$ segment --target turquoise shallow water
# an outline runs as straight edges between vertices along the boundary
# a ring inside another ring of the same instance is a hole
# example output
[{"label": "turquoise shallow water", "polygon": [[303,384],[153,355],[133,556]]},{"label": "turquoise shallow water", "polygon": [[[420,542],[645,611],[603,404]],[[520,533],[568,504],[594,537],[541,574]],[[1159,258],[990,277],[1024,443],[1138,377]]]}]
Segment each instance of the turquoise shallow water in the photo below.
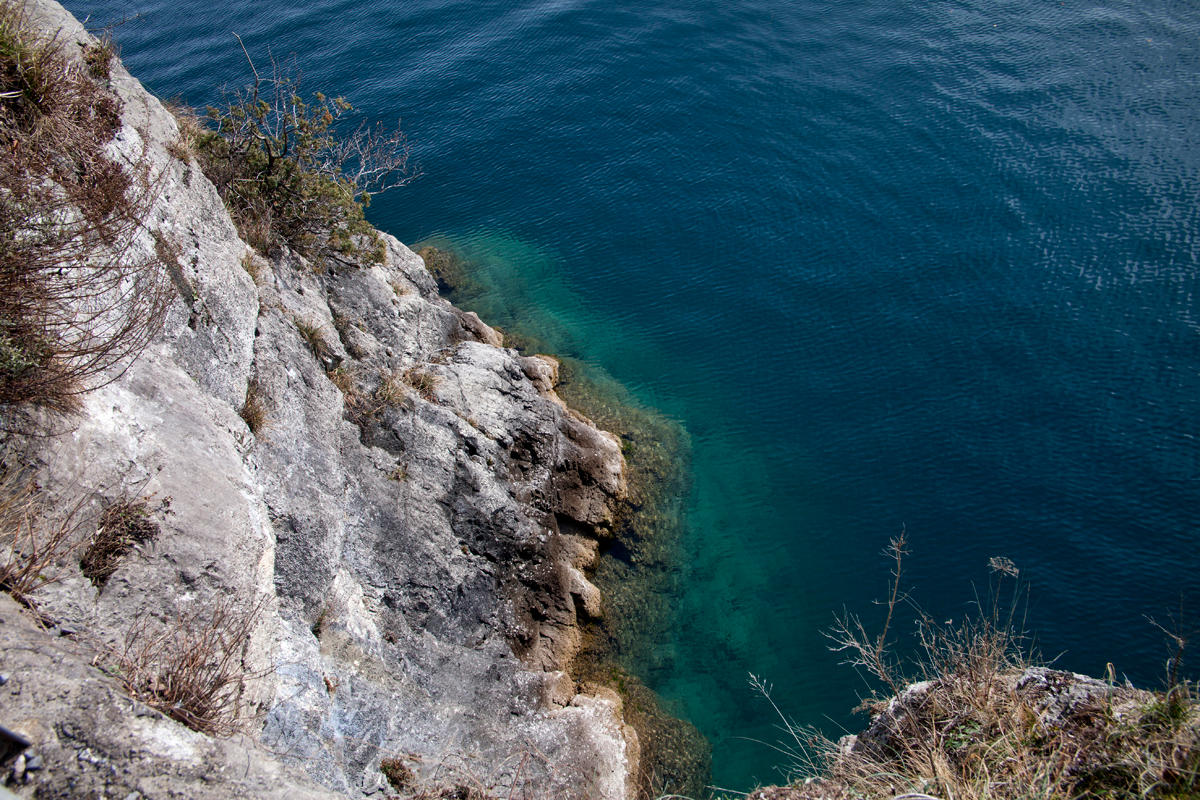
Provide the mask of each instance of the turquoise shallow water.
[{"label": "turquoise shallow water", "polygon": [[1200,603],[1200,325],[1197,308],[1200,195],[1200,10],[1171,0],[1033,3],[1026,0],[648,2],[265,2],[82,0],[67,5],[102,22],[141,12],[117,32],[128,65],[156,92],[203,105],[222,83],[248,77],[233,30],[256,56],[296,52],[312,87],[342,92],[371,117],[403,117],[425,176],[372,206],[372,220],[409,243],[441,236],[462,248],[487,291],[473,299],[484,317],[502,326],[533,329],[554,348],[596,366],[687,428],[692,446],[682,591],[670,600],[676,623],[636,670],[714,741],[714,783],[736,789],[779,777],[771,716],[745,683],[750,670],[776,685],[775,701],[792,716],[836,734],[865,685],[827,650],[820,632],[843,605],[870,613],[888,574],[876,551],[905,525],[914,547],[908,584],[939,619],[963,614],[993,554],[1013,557],[1032,586],[1029,625],[1061,666],[1101,674],[1107,661],[1139,683],[1159,683],[1167,648],[1146,619]]}]

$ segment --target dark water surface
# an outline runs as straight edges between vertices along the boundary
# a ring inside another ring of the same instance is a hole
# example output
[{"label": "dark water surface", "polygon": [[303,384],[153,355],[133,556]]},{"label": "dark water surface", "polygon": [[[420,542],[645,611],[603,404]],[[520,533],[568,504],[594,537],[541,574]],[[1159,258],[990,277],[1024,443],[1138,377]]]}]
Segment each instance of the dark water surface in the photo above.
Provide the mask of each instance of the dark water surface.
[{"label": "dark water surface", "polygon": [[888,575],[876,551],[906,524],[914,549],[908,583],[937,617],[962,615],[990,555],[1011,556],[1033,587],[1029,624],[1061,666],[1100,674],[1109,660],[1138,683],[1159,684],[1167,648],[1145,618],[1200,604],[1200,321],[1197,308],[1200,201],[1200,6],[1174,0],[944,0],[563,2],[78,0],[67,5],[102,22],[141,12],[117,32],[127,64],[155,92],[204,105],[221,84],[248,78],[235,30],[258,59],[296,52],[312,86],[346,95],[371,117],[403,117],[425,177],[374,204],[371,219],[406,242],[445,237],[471,258],[487,292],[475,304],[489,322],[537,331],[552,347],[601,368],[688,429],[693,447],[684,575],[673,632],[637,670],[715,743],[714,782],[737,790],[780,777],[768,742],[779,738],[764,704],[746,686],[750,670],[775,684],[775,701],[792,716],[837,733],[864,684],[826,649],[820,631],[843,605],[869,612]]}]

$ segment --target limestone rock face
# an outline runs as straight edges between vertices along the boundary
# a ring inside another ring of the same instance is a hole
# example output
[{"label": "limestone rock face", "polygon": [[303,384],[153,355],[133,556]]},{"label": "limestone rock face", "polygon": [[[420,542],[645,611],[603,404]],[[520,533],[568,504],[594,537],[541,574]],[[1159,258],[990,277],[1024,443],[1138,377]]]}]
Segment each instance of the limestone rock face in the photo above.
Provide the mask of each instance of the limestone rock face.
[{"label": "limestone rock face", "polygon": [[[103,508],[128,498],[170,499],[170,512],[155,512],[158,538],[128,554],[101,589],[81,574],[77,551],[58,564],[57,581],[38,590],[35,600],[55,631],[37,630],[29,614],[5,599],[0,607],[0,668],[11,680],[0,692],[0,723],[31,740],[44,768],[25,772],[14,788],[37,797],[381,797],[394,791],[380,771],[381,759],[399,759],[427,785],[523,786],[531,797],[623,798],[631,794],[639,749],[615,694],[578,695],[565,670],[580,645],[576,614],[600,615],[603,599],[585,576],[625,488],[620,443],[562,404],[554,394],[555,364],[504,349],[498,332],[442,299],[419,257],[389,236],[384,264],[358,267],[311,263],[291,252],[266,261],[241,241],[218,195],[194,164],[177,159],[175,119],[116,63],[110,81],[123,102],[123,127],[112,147],[129,162],[147,165],[159,191],[139,249],[168,254],[177,294],[162,334],[118,379],[86,395],[82,412],[57,424],[57,435],[5,443],[33,464],[50,505],[86,540]],[[236,656],[249,681],[238,696],[245,734],[222,740],[196,733],[125,695],[104,657],[188,619],[201,619],[217,608],[237,608],[249,627]],[[67,43],[90,39],[78,22],[52,0],[36,0],[35,19]],[[239,414],[249,398],[265,412],[253,432]]]}]

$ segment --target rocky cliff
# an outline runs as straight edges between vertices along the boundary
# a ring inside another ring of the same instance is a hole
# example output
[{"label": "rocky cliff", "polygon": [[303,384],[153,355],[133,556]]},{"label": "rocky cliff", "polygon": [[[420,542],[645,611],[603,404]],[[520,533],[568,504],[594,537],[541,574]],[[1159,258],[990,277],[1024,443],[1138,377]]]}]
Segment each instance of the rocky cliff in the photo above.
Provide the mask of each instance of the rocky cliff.
[{"label": "rocky cliff", "polygon": [[[132,363],[122,363],[66,417],[40,416],[37,433],[7,424],[5,462],[36,475],[38,526],[71,531],[75,549],[58,553],[32,597],[38,613],[0,596],[0,725],[7,729],[9,788],[41,798],[165,798],[431,796],[628,797],[633,789],[640,749],[615,693],[582,693],[567,671],[579,644],[578,618],[602,613],[602,600],[585,576],[625,489],[620,443],[557,400],[553,360],[521,357],[484,323],[441,299],[419,256],[389,237],[383,264],[355,267],[310,261],[285,249],[268,260],[241,241],[217,193],[182,146],[175,118],[117,63],[106,80],[121,102],[121,127],[110,145],[115,157],[146,173],[155,194],[129,255],[163,262],[175,291],[160,332]],[[169,677],[133,674],[182,651],[207,647],[233,665],[231,737],[196,732],[144,700],[163,691]],[[133,510],[146,534],[113,559],[111,576],[86,575],[80,564],[115,510]],[[53,0],[36,0],[30,20],[79,56],[89,33]]]}]

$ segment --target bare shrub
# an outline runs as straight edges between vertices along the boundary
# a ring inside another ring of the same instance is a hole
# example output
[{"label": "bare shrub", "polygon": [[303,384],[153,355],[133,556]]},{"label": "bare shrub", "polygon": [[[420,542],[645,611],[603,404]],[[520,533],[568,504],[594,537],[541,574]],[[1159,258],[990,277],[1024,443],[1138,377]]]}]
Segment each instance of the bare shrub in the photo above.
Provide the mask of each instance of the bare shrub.
[{"label": "bare shrub", "polygon": [[134,624],[126,635],[123,649],[113,657],[113,665],[126,690],[134,697],[199,732],[215,735],[229,735],[238,731],[242,713],[242,700],[247,682],[257,676],[247,669],[245,662],[250,638],[262,608],[261,602],[240,610],[232,599],[220,599],[209,610],[181,614],[159,632],[153,632],[149,621],[144,617]]},{"label": "bare shrub", "polygon": [[170,497],[154,502],[152,497],[126,498],[107,504],[101,513],[95,531],[90,538],[80,562],[81,571],[98,589],[102,589],[119,565],[121,561],[135,546],[147,543],[155,539],[161,531],[154,515],[168,513],[170,508]]},{"label": "bare shrub", "polygon": [[207,108],[208,130],[193,140],[203,170],[217,188],[247,241],[264,252],[282,243],[311,258],[330,258],[339,262],[382,261],[385,247],[377,232],[365,221],[364,210],[373,194],[404,185],[416,176],[409,164],[410,146],[402,132],[363,122],[348,135],[341,132],[354,108],[342,98],[303,94],[300,73],[294,66],[285,67],[272,60],[269,74],[262,76],[246,53],[255,80],[244,90],[226,91],[221,106]]},{"label": "bare shrub", "polygon": [[170,297],[163,271],[152,257],[133,257],[133,247],[155,192],[144,168],[127,168],[113,160],[105,148],[121,126],[118,100],[89,74],[87,64],[68,56],[61,42],[30,30],[20,4],[0,1],[0,406],[30,403],[61,411],[72,410],[80,393],[119,374],[119,369],[143,348],[159,328]]},{"label": "bare shrub", "polygon": [[0,588],[28,608],[37,608],[30,595],[41,587],[58,579],[57,568],[80,544],[75,535],[77,514],[82,503],[77,503],[68,512],[53,520],[45,512],[45,500],[31,476],[18,468],[4,468],[0,476]]},{"label": "bare shrub", "polygon": [[890,652],[892,625],[898,607],[908,599],[907,595],[899,591],[904,557],[908,555],[906,531],[902,531],[898,536],[890,540],[888,547],[884,551],[884,555],[893,561],[892,577],[889,584],[888,599],[884,605],[886,609],[886,616],[878,634],[869,635],[860,617],[847,611],[835,619],[834,627],[826,635],[832,642],[830,649],[836,652],[846,652],[850,654],[847,663],[864,670],[870,675],[884,683],[893,694],[898,693],[904,685],[905,679],[899,672],[899,666]]}]

